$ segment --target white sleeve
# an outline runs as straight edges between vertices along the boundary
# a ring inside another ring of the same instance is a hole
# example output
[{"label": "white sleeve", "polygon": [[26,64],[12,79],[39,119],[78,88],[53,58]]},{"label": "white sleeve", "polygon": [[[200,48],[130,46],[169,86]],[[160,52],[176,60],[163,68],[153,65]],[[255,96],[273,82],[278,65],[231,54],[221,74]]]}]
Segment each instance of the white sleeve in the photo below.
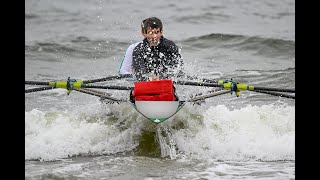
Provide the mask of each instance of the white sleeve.
[{"label": "white sleeve", "polygon": [[132,66],[131,68],[132,62],[132,57],[133,49],[142,41],[135,43],[130,45],[127,50],[120,65],[119,74],[132,74]]}]

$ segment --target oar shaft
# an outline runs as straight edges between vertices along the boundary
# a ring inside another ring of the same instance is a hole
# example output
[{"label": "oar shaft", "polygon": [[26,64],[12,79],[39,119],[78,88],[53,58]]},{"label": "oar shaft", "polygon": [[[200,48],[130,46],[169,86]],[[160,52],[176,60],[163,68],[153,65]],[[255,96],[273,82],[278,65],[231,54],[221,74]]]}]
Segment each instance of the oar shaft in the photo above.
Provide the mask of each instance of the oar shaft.
[{"label": "oar shaft", "polygon": [[49,82],[45,82],[35,81],[25,81],[25,84],[34,85],[49,85]]},{"label": "oar shaft", "polygon": [[190,80],[199,80],[203,82],[210,83],[216,83],[217,85],[218,81],[217,80],[202,78],[204,79],[200,79],[196,76],[194,76],[186,75],[186,79],[187,78]]},{"label": "oar shaft", "polygon": [[268,94],[276,96],[284,97],[288,98],[295,99],[295,95],[286,94],[277,92],[264,91],[260,90],[256,90],[255,92],[264,93],[264,94]]},{"label": "oar shaft", "polygon": [[111,80],[125,78],[129,78],[133,76],[130,74],[125,74],[123,75],[119,75],[111,76],[103,78],[96,79],[90,80],[86,80],[82,82],[85,84],[99,82]]},{"label": "oar shaft", "polygon": [[47,86],[49,87],[42,87],[30,89],[25,90],[25,93],[29,93],[34,92],[47,90],[54,89],[54,87]]},{"label": "oar shaft", "polygon": [[104,95],[108,96],[112,96],[111,95],[110,93],[98,91],[99,90],[89,89],[83,88],[83,90],[85,90],[93,92]]},{"label": "oar shaft", "polygon": [[100,98],[107,99],[117,102],[126,102],[126,100],[118,99],[115,98],[107,95],[105,93],[94,91],[92,91],[88,89],[77,89],[79,90],[75,90],[77,91],[88,94],[100,97]]},{"label": "oar shaft", "polygon": [[254,86],[254,91],[259,90],[273,91],[282,92],[286,92],[295,93],[295,89],[290,89],[276,88],[272,88],[262,87],[258,87]]},{"label": "oar shaft", "polygon": [[133,88],[134,87],[124,86],[114,86],[110,85],[108,86],[92,85],[83,85],[83,88],[91,88],[104,89],[108,89],[123,90],[132,90]]},{"label": "oar shaft", "polygon": [[176,83],[174,84],[184,85],[188,85],[199,86],[214,87],[219,87],[223,88],[225,86],[213,83],[198,82],[184,81],[179,80],[173,83]]},{"label": "oar shaft", "polygon": [[228,93],[230,93],[230,91],[226,90],[223,90],[215,92],[208,94],[204,95],[195,97],[196,98],[192,98],[188,100],[186,101],[188,102],[193,102],[197,101],[202,100],[216,96]]}]

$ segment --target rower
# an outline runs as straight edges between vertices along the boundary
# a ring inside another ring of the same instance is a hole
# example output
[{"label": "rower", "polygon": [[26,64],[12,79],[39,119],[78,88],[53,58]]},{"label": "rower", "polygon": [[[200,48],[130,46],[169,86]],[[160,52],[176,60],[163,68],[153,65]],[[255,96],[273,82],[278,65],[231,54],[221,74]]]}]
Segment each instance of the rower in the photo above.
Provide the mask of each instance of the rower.
[{"label": "rower", "polygon": [[129,46],[123,59],[119,71],[120,75],[124,74],[128,74],[132,73],[138,81],[140,81],[166,79],[179,76],[183,74],[182,69],[183,63],[183,59],[176,44],[172,41],[163,37],[163,26],[161,20],[155,17],[151,17],[146,19],[142,21],[141,26],[141,32],[144,38],[142,41],[133,44]]}]

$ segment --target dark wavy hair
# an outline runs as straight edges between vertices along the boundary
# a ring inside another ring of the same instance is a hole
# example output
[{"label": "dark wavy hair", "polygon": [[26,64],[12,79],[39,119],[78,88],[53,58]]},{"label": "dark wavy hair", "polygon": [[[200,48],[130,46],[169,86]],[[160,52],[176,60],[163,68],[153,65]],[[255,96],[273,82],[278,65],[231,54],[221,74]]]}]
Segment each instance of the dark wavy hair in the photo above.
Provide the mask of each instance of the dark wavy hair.
[{"label": "dark wavy hair", "polygon": [[162,32],[163,26],[161,20],[156,17],[149,17],[151,18],[144,19],[141,23],[141,29],[143,33],[146,33],[148,28],[149,27],[153,29],[155,28],[157,28],[155,29],[160,28],[161,33]]}]

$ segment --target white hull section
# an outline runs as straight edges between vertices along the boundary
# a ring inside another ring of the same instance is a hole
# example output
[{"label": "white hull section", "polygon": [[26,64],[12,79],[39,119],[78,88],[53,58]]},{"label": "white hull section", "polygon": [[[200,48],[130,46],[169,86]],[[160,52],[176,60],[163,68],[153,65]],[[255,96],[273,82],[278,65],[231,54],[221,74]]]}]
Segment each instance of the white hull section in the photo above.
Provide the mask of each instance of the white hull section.
[{"label": "white hull section", "polygon": [[148,118],[153,118],[157,119],[168,118],[175,114],[178,109],[179,105],[179,101],[135,101],[135,105],[137,110],[142,114]]}]

